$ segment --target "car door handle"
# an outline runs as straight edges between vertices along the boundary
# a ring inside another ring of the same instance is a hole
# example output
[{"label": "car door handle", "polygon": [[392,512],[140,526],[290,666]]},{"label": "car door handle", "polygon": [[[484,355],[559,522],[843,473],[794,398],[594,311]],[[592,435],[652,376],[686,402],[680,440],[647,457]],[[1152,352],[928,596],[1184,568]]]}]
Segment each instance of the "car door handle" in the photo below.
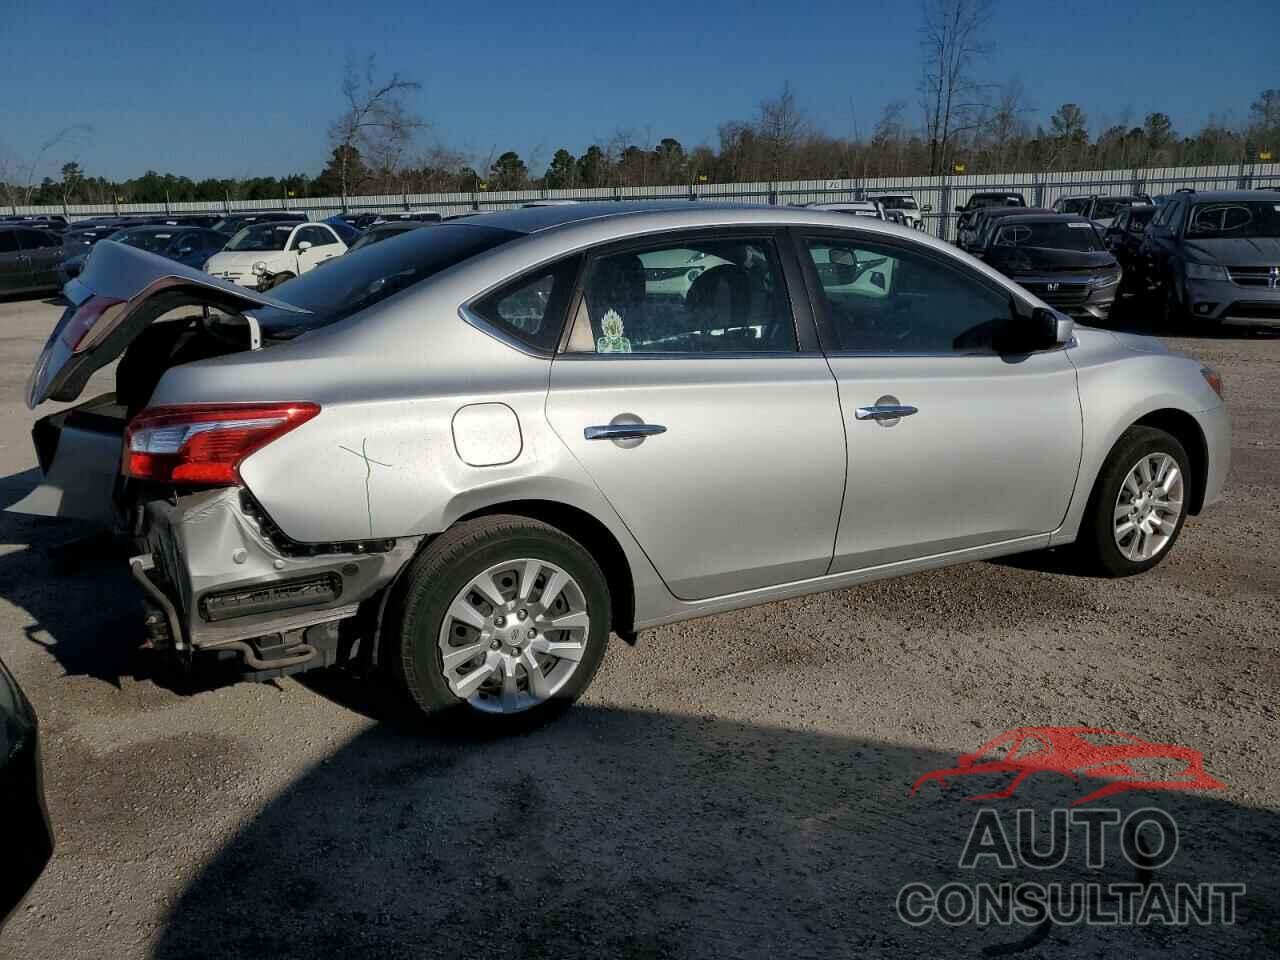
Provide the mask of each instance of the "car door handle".
[{"label": "car door handle", "polygon": [[665,433],[667,429],[664,425],[645,423],[619,423],[613,424],[588,426],[584,428],[584,436],[586,440],[619,440],[642,439],[648,436]]},{"label": "car door handle", "polygon": [[900,418],[912,415],[918,412],[918,408],[914,406],[894,403],[877,403],[873,405],[855,408],[855,419],[860,420],[875,420],[880,421]]}]

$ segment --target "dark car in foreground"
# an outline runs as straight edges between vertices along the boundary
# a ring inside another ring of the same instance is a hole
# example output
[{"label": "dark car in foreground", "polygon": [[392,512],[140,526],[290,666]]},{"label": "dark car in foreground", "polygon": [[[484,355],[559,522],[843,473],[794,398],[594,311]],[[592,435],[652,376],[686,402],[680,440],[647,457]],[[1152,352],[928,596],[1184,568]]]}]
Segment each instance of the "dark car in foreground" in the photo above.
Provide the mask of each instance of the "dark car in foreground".
[{"label": "dark car in foreground", "polygon": [[1106,248],[1093,223],[1085,218],[1067,215],[1043,214],[1006,218],[1000,221],[985,256],[986,262],[1055,308],[1067,314],[1088,319],[1105,319],[1109,316],[1119,288],[1122,272],[1115,258]]},{"label": "dark car in foreground", "polygon": [[1104,233],[1103,241],[1123,268],[1126,286],[1130,289],[1137,289],[1145,280],[1145,263],[1141,253],[1146,231],[1159,209],[1156,205],[1135,205],[1121,211]]},{"label": "dark car in foreground", "polygon": [[[104,239],[139,248],[199,269],[211,256],[222,250],[228,239],[224,234],[208,229],[195,227],[141,226],[116,231]],[[81,273],[92,246],[64,258],[62,272],[65,279],[72,279]]]},{"label": "dark car in foreground", "polygon": [[1156,215],[1144,237],[1142,250],[1150,283],[1158,292],[1166,325],[1176,326],[1190,323],[1280,327],[1280,192],[1247,191],[1189,192],[1178,192]]},{"label": "dark car in foreground", "polygon": [[53,836],[45,805],[38,740],[38,724],[34,710],[4,663],[0,661],[0,821],[4,838],[0,854],[0,928],[19,905],[52,856]]},{"label": "dark car in foreground", "polygon": [[0,295],[33,293],[60,288],[59,266],[63,258],[62,236],[54,231],[34,228],[14,223],[0,223]]}]

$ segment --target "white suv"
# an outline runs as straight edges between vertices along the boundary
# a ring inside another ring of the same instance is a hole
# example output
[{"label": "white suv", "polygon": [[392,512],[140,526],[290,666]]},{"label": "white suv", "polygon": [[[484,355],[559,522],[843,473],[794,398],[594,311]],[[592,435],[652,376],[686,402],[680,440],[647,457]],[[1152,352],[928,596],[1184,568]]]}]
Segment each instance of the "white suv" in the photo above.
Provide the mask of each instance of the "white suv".
[{"label": "white suv", "polygon": [[250,223],[234,235],[224,248],[205,263],[204,270],[214,276],[245,286],[260,287],[262,278],[269,277],[272,286],[310,271],[319,263],[346,253],[347,246],[328,225],[322,223],[266,222]]},{"label": "white suv", "polygon": [[891,194],[889,195],[878,195],[872,199],[879,201],[886,211],[898,211],[904,224],[915,229],[923,229],[923,213],[931,209],[929,205],[921,207],[913,196],[909,194]]}]

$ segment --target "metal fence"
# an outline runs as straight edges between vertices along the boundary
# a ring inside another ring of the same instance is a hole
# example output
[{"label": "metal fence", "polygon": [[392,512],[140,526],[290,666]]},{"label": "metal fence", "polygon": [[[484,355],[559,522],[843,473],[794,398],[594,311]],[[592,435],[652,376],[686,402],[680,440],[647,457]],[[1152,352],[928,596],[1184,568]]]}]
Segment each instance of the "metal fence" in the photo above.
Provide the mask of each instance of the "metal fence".
[{"label": "metal fence", "polygon": [[644,187],[610,187],[555,190],[487,191],[347,197],[345,202],[339,197],[247,201],[83,204],[11,207],[12,214],[60,214],[72,219],[112,214],[226,213],[275,210],[302,211],[318,220],[342,212],[385,212],[432,209],[445,216],[472,211],[489,211],[515,207],[537,200],[700,200],[757,204],[799,204],[847,200],[892,193],[912,194],[923,208],[926,229],[944,239],[950,239],[956,206],[962,205],[977,191],[1004,191],[1022,194],[1030,206],[1051,206],[1059,197],[1077,194],[1164,194],[1186,187],[1199,190],[1246,189],[1268,186],[1280,189],[1280,163],[1136,169],[895,178],[869,178],[747,183],[705,183]]}]

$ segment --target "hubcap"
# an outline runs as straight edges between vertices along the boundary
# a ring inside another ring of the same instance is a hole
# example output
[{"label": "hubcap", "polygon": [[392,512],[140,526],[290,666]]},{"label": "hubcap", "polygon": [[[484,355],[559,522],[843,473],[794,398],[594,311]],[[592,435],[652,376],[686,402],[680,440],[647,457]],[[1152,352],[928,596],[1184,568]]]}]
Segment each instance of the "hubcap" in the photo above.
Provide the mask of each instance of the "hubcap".
[{"label": "hubcap", "polygon": [[1126,476],[1116,500],[1113,531],[1116,544],[1123,556],[1132,561],[1145,561],[1157,555],[1169,545],[1183,511],[1183,477],[1174,458],[1166,453],[1153,453],[1145,456],[1134,465]]},{"label": "hubcap", "polygon": [[496,564],[476,576],[456,595],[443,620],[438,641],[443,674],[452,692],[478,710],[493,713],[513,713],[526,710],[556,695],[570,679],[585,653],[590,626],[583,590],[567,572],[551,562],[526,558]]}]

